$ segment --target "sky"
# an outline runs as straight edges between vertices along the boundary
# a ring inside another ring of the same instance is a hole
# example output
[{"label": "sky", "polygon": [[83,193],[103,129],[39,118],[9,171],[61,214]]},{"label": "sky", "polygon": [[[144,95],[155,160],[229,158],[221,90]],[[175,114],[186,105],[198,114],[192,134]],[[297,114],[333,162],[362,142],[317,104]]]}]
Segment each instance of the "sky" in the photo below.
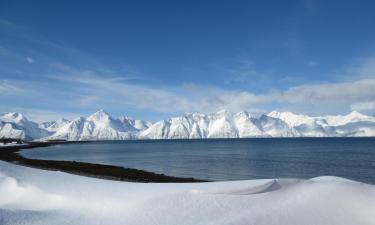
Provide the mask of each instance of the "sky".
[{"label": "sky", "polygon": [[78,116],[86,116],[102,108],[114,116],[124,115],[154,121],[189,112],[211,113],[224,109],[234,112],[246,110],[256,115],[274,110],[295,112],[310,115],[345,114],[355,110],[372,116],[375,112],[375,1],[320,1],[306,0],[284,1],[197,1],[193,0],[155,1],[39,1],[0,0],[0,112],[18,111],[37,121],[52,120],[64,117],[71,119]]}]

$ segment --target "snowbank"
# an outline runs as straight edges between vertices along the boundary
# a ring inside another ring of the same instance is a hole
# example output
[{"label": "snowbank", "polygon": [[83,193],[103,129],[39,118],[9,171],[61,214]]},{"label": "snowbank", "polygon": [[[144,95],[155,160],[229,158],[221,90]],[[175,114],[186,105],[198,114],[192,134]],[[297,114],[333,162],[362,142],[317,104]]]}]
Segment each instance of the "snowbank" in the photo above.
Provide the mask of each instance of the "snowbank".
[{"label": "snowbank", "polygon": [[375,224],[375,186],[356,182],[336,177],[320,177],[308,180],[283,179],[181,184],[148,184],[110,181],[72,175],[65,173],[33,169],[0,162],[0,222],[5,225],[30,224],[88,224],[92,225],[99,224],[161,224],[165,225],[172,224],[265,224],[269,225],[276,224],[300,225],[317,224]]}]

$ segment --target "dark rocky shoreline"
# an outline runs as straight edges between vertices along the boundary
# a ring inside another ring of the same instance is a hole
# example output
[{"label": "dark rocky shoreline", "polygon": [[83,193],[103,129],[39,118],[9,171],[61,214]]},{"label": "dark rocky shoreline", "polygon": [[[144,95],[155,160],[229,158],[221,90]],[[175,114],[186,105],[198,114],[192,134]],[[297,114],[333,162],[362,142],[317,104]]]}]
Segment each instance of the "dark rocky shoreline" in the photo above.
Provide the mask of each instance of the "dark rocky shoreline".
[{"label": "dark rocky shoreline", "polygon": [[56,171],[60,171],[78,175],[93,177],[112,180],[136,182],[173,183],[205,182],[208,181],[193,179],[195,178],[184,178],[174,177],[136,169],[127,168],[116,166],[70,161],[44,160],[26,158],[19,154],[18,153],[23,150],[39,147],[44,147],[56,144],[63,144],[78,143],[76,142],[32,142],[22,146],[16,146],[0,147],[0,160],[24,166],[41,169]]}]

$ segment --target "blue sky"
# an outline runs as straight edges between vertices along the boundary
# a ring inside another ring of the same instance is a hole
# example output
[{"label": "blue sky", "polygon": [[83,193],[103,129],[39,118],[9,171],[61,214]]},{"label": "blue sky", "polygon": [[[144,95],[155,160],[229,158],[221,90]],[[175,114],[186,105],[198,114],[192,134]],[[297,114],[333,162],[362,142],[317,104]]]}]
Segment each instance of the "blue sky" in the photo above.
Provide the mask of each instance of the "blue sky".
[{"label": "blue sky", "polygon": [[346,113],[356,110],[369,114],[375,114],[375,20],[374,1],[314,1],[310,0],[290,1],[88,1],[5,1],[0,1],[0,111],[19,111],[36,120],[55,119],[62,116],[72,118],[78,115],[87,115],[102,108],[115,116],[124,115],[152,120],[156,120],[188,112],[212,112],[225,109],[235,112],[244,109],[257,114],[270,111],[274,109],[316,115]]}]

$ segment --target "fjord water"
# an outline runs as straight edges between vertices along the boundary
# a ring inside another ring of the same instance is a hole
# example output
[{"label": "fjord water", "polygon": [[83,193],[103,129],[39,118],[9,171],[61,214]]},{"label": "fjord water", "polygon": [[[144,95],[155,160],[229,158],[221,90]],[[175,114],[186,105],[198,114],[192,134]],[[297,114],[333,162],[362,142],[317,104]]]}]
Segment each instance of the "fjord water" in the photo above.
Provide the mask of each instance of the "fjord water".
[{"label": "fjord water", "polygon": [[338,176],[369,183],[375,183],[375,138],[255,138],[253,139],[215,139],[193,140],[155,140],[133,141],[111,141],[71,144],[64,144],[41,148],[26,150],[21,153],[24,157],[43,159],[76,161],[114,165],[145,170],[168,175],[182,177],[193,177],[198,179],[215,180],[237,180],[267,178],[309,178],[328,175]]}]

